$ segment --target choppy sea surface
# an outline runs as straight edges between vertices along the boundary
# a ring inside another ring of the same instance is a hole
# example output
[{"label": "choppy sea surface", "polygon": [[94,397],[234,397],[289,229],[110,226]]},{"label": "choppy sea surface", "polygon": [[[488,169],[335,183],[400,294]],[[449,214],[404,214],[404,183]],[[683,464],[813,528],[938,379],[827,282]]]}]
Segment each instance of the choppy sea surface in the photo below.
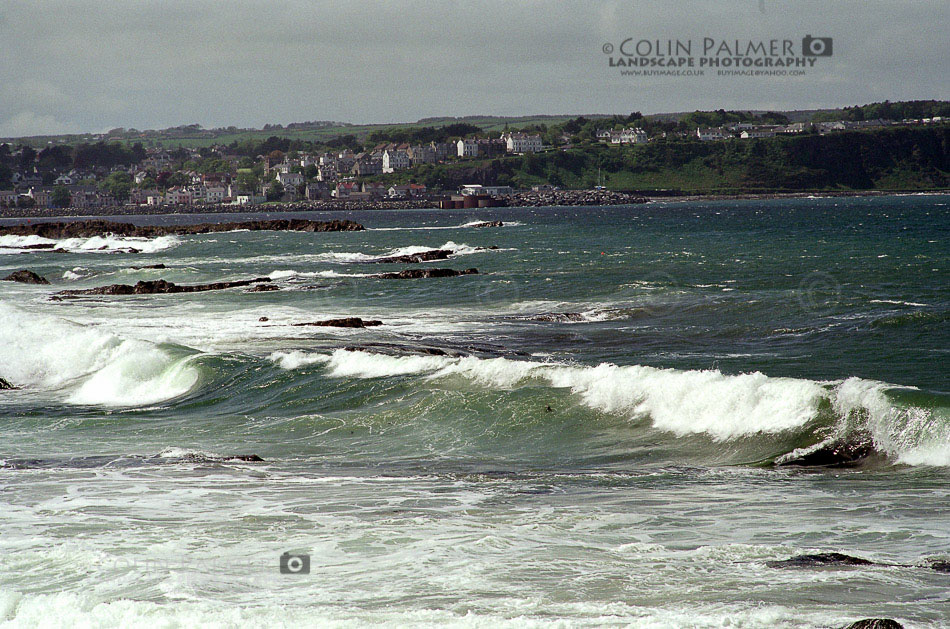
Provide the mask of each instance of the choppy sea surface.
[{"label": "choppy sea surface", "polygon": [[[0,276],[26,267],[50,279],[50,287],[0,282],[0,376],[20,389],[0,392],[0,626],[430,626],[839,627],[864,617],[889,617],[916,628],[950,626],[950,576],[927,568],[927,560],[950,559],[950,196],[893,197],[660,203],[622,207],[300,213],[308,219],[352,218],[368,230],[342,233],[235,232],[142,239],[103,237],[55,242],[64,252],[22,248],[45,240],[0,235]],[[159,279],[185,284],[269,276],[279,291],[52,298],[59,290]],[[856,466],[824,467],[786,465],[832,443],[865,443],[874,451]],[[767,564],[800,554],[835,551],[891,565],[780,570]],[[375,279],[373,273],[421,267],[478,268],[478,276],[411,280]],[[377,264],[372,259],[430,249],[451,249],[450,259],[420,264]],[[293,325],[348,315],[381,321],[365,330]],[[246,215],[132,217],[133,222],[162,224],[261,217]],[[503,227],[473,228],[482,220],[503,220]],[[226,458],[255,453],[263,463]]]}]

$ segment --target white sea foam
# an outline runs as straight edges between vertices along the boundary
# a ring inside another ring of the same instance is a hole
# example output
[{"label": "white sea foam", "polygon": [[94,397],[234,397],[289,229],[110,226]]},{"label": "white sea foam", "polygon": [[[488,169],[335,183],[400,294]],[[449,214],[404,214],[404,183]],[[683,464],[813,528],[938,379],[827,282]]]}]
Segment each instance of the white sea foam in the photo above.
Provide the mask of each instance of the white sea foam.
[{"label": "white sea foam", "polygon": [[[417,231],[440,230],[445,230],[468,229],[489,221],[475,219],[460,225],[442,226],[425,226],[393,227],[368,228],[367,231]],[[514,221],[503,221],[502,227],[515,227],[524,225],[524,222]]]},{"label": "white sea foam", "polygon": [[27,389],[59,391],[68,403],[113,406],[134,406],[152,404],[180,396],[193,388],[199,380],[200,372],[188,356],[177,356],[149,342],[123,338],[95,328],[78,325],[58,318],[28,313],[0,302],[0,375],[11,382]]},{"label": "white sea foam", "polygon": [[360,277],[369,277],[373,275],[369,273],[342,273],[330,270],[311,272],[298,271],[290,269],[288,270],[279,270],[271,272],[268,277],[274,281],[313,278],[337,278]]},{"label": "white sea foam", "polygon": [[75,253],[112,252],[133,249],[146,253],[152,253],[176,247],[182,241],[176,236],[170,235],[153,238],[127,237],[120,237],[109,235],[84,238],[70,238],[59,240],[48,239],[33,235],[27,236],[5,235],[0,237],[0,248],[17,249],[41,244],[52,245],[51,249],[62,249]]},{"label": "white sea foam", "polygon": [[870,301],[870,303],[876,303],[898,305],[902,305],[919,307],[923,307],[927,306],[927,304],[916,302],[905,301],[899,300],[881,300],[875,299]]},{"label": "white sea foam", "polygon": [[125,598],[111,600],[93,592],[22,593],[10,590],[0,590],[0,619],[9,622],[11,627],[89,627],[133,629],[150,629],[154,627],[247,627],[251,626],[390,627],[412,626],[457,629],[513,628],[528,629],[581,626],[621,626],[639,629],[655,629],[661,627],[693,627],[705,629],[736,627],[752,629],[801,626],[844,626],[852,617],[843,614],[774,605],[722,603],[677,606],[672,608],[634,605],[623,602],[548,602],[541,597],[526,599],[508,597],[491,601],[497,605],[463,612],[419,606],[410,607],[392,606],[368,610],[329,604],[308,605],[282,602],[242,605],[193,596],[194,584],[188,579],[176,580],[170,577],[164,586],[177,596],[163,603]]},{"label": "white sea foam", "polygon": [[317,353],[307,353],[300,351],[292,351],[290,352],[274,352],[268,357],[271,361],[276,362],[282,369],[292,370],[303,366],[315,364],[322,364],[329,361],[329,356]]},{"label": "white sea foam", "polygon": [[446,250],[451,251],[453,256],[468,255],[486,250],[474,247],[463,243],[459,244],[452,241],[449,241],[438,247],[419,245],[412,245],[396,248],[382,254],[368,254],[360,252],[327,252],[318,254],[314,257],[319,260],[341,263],[350,263],[371,262],[382,258],[420,254],[434,250]]},{"label": "white sea foam", "polygon": [[195,458],[212,459],[221,458],[220,455],[205,451],[179,447],[168,447],[161,451],[158,456],[161,458]]},{"label": "white sea foam", "polygon": [[86,277],[90,274],[90,270],[84,267],[74,267],[73,269],[65,271],[63,275],[63,279],[73,281],[82,279]]},{"label": "white sea foam", "polygon": [[332,377],[377,378],[420,374],[431,380],[460,377],[484,387],[511,389],[535,380],[557,388],[569,389],[588,407],[636,420],[649,419],[654,427],[680,436],[703,433],[720,442],[757,434],[774,434],[802,428],[817,417],[823,401],[830,402],[838,419],[838,430],[842,435],[855,430],[869,430],[878,449],[907,464],[950,465],[950,418],[934,415],[943,411],[895,404],[886,394],[888,384],[855,378],[825,383],[803,379],[770,377],[758,372],[728,376],[716,370],[690,371],[604,363],[594,367],[494,358],[427,356],[397,356],[361,351],[336,350],[331,354],[274,354],[270,358],[287,370],[306,364],[326,363],[327,374]]}]

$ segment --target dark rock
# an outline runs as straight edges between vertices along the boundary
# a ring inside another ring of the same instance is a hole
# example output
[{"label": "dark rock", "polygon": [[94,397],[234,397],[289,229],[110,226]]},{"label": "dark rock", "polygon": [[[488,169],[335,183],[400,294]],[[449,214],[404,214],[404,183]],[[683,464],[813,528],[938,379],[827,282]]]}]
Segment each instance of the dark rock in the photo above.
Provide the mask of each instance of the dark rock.
[{"label": "dark rock", "polygon": [[775,568],[797,568],[855,566],[867,566],[876,565],[872,561],[835,552],[828,553],[806,554],[796,556],[786,560],[767,561],[767,566]]},{"label": "dark rock", "polygon": [[419,355],[458,357],[466,356],[466,353],[455,351],[448,351],[438,348],[427,346],[407,346],[389,343],[372,343],[358,345],[344,346],[343,350],[354,352],[360,351],[378,353],[394,356]]},{"label": "dark rock", "polygon": [[545,322],[582,322],[586,320],[584,316],[580,313],[575,313],[570,312],[566,313],[544,313],[527,317],[527,320]]},{"label": "dark rock", "polygon": [[259,318],[259,322],[265,322],[269,321],[269,318],[265,316],[266,317],[261,317]]},{"label": "dark rock", "polygon": [[260,292],[275,291],[279,290],[279,287],[271,284],[259,284],[249,288],[246,292]]},{"label": "dark rock", "polygon": [[13,390],[18,388],[7,381],[0,376],[0,390]]},{"label": "dark rock", "polygon": [[878,618],[874,619],[863,619],[851,624],[843,629],[904,629],[903,625],[896,621],[891,619],[885,619]]},{"label": "dark rock", "polygon": [[21,270],[12,273],[6,277],[2,278],[3,281],[11,281],[30,284],[49,285],[50,283],[47,279],[29,270]]},{"label": "dark rock", "polygon": [[133,270],[156,269],[167,269],[166,265],[160,263],[158,264],[142,266],[135,266],[129,267]]},{"label": "dark rock", "polygon": [[848,467],[856,465],[871,456],[877,453],[871,436],[867,433],[860,433],[846,438],[833,441],[801,454],[790,453],[776,462],[776,466],[795,466],[810,467],[814,466],[839,467]]},{"label": "dark rock", "polygon": [[950,574],[950,560],[942,559],[929,559],[925,561],[925,566],[938,572]]},{"label": "dark rock", "polygon": [[371,275],[372,278],[385,279],[408,279],[433,278],[454,277],[463,275],[478,274],[477,269],[473,268],[459,271],[451,269],[437,268],[433,269],[407,269],[398,272],[386,273]]},{"label": "dark rock", "polygon": [[0,225],[0,235],[12,235],[23,236],[34,235],[55,240],[76,237],[90,237],[110,234],[118,236],[151,238],[168,235],[187,235],[241,230],[260,231],[265,230],[274,231],[324,232],[365,230],[363,226],[350,220],[315,221],[303,219],[279,219],[181,225],[154,225],[138,226],[131,223],[96,220],[38,223],[18,225]]},{"label": "dark rock", "polygon": [[448,258],[454,252],[450,250],[438,249],[413,254],[383,257],[367,261],[373,263],[418,263],[436,260],[443,260]]},{"label": "dark rock", "polygon": [[291,324],[298,327],[309,326],[335,327],[354,328],[363,328],[383,325],[380,320],[364,320],[358,317],[349,317],[347,318],[333,319],[323,321]]},{"label": "dark rock", "polygon": [[161,279],[153,281],[141,281],[133,286],[121,284],[116,284],[88,289],[75,289],[60,291],[57,295],[132,295],[186,293],[220,290],[271,281],[269,277],[262,277],[248,280],[215,283],[198,285],[178,285]]},{"label": "dark rock", "polygon": [[473,228],[499,227],[503,226],[503,222],[499,220],[500,221],[488,221],[476,223],[468,225],[468,227]]},{"label": "dark rock", "polygon": [[233,461],[256,462],[264,462],[264,459],[259,456],[255,454],[243,454],[241,455],[233,455],[225,456],[220,459],[223,461]]}]

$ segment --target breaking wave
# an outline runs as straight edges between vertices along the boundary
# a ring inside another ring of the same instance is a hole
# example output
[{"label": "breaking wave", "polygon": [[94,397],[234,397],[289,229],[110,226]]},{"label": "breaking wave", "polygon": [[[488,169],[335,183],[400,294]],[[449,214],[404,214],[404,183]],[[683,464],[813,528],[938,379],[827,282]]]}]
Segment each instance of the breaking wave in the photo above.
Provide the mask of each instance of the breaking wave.
[{"label": "breaking wave", "polygon": [[82,326],[62,319],[25,312],[0,302],[0,376],[23,389],[57,392],[67,403],[110,406],[138,406],[158,403],[183,395],[195,387],[201,379],[201,373],[194,361],[195,354],[134,339],[126,339],[92,327]]},{"label": "breaking wave", "polygon": [[385,258],[420,254],[436,250],[445,250],[450,251],[452,256],[470,255],[487,249],[474,247],[463,243],[459,244],[452,241],[449,241],[438,247],[414,245],[396,248],[381,254],[367,254],[360,252],[328,252],[316,255],[316,259],[339,263],[362,263],[373,262]]},{"label": "breaking wave", "polygon": [[901,395],[917,391],[854,377],[839,381],[823,382],[794,378],[770,377],[758,372],[734,375],[723,374],[717,370],[688,371],[636,365],[622,366],[606,363],[592,367],[497,358],[457,357],[418,355],[394,355],[338,349],[331,353],[277,352],[268,357],[282,369],[295,369],[308,365],[322,364],[327,376],[335,378],[383,378],[415,375],[430,381],[458,378],[481,387],[508,389],[540,385],[567,390],[589,408],[634,422],[647,421],[655,428],[676,436],[701,435],[719,443],[772,435],[797,436],[814,446],[869,433],[875,449],[894,461],[911,465],[950,466],[950,415],[946,404],[935,400],[929,403],[901,402]]},{"label": "breaking wave", "polygon": [[173,248],[179,245],[182,241],[176,236],[170,235],[151,238],[104,236],[95,236],[87,238],[71,238],[56,240],[33,235],[27,236],[5,235],[0,237],[0,251],[5,249],[9,251],[39,251],[59,249],[74,253],[92,253],[101,252],[105,253],[134,251],[144,253],[153,253]]},{"label": "breaking wave", "polygon": [[[368,231],[416,231],[468,229],[483,225],[487,221],[481,220],[472,220],[462,224],[447,226],[422,226],[400,227],[386,227],[368,228]],[[524,225],[524,222],[514,221],[503,221],[502,227],[515,227]]]}]

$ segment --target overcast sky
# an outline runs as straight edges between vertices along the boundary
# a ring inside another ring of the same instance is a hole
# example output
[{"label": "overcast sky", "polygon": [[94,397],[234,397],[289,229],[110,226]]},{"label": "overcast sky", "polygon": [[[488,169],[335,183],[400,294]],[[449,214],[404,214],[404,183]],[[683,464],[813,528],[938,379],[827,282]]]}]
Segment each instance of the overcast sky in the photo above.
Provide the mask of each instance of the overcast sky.
[{"label": "overcast sky", "polygon": [[[501,115],[660,112],[702,109],[800,109],[894,100],[950,98],[950,2],[946,0],[647,0],[546,2],[534,0],[447,1],[195,0],[5,0],[0,6],[0,136],[105,130],[116,127],[146,129],[196,123],[206,126],[249,126],[310,120],[334,120],[359,123],[412,121],[427,116]],[[609,66],[604,44],[618,45],[625,39],[792,39],[797,45],[808,35],[833,38],[833,54],[799,77],[721,77],[711,70],[702,77],[630,77]]]}]

